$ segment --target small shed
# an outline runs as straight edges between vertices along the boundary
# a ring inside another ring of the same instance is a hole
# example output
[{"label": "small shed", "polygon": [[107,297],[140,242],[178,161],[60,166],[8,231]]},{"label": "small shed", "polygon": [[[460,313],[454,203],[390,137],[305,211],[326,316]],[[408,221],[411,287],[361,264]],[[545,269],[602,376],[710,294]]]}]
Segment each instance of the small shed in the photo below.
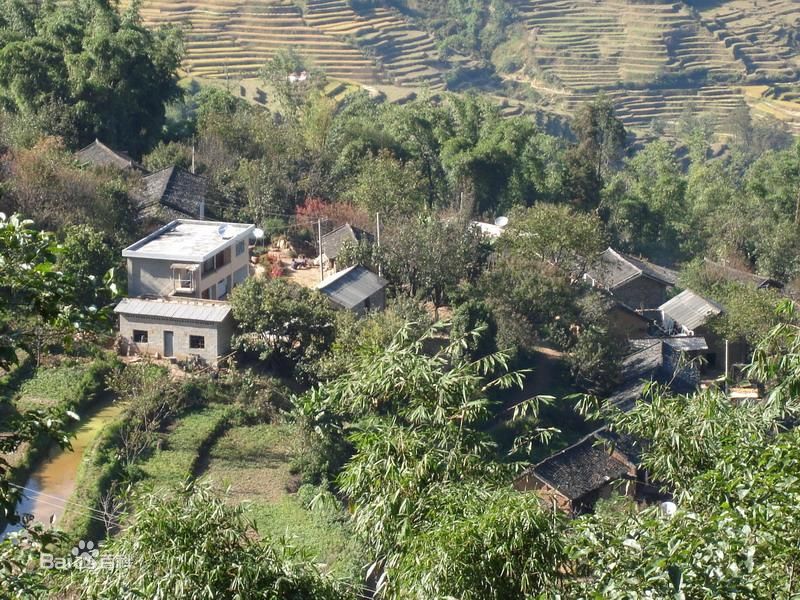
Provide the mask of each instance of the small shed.
[{"label": "small shed", "polygon": [[213,363],[229,351],[234,325],[229,303],[196,299],[154,298],[125,298],[115,307],[114,312],[119,315],[119,333],[124,342],[127,354],[148,354],[184,360],[197,357],[207,363]]},{"label": "small shed", "polygon": [[317,285],[317,289],[328,297],[332,304],[337,308],[352,311],[360,315],[369,310],[383,310],[385,306],[385,293],[387,282],[381,277],[361,265],[356,265],[346,269],[327,278]]},{"label": "small shed", "polygon": [[685,290],[659,307],[662,315],[662,321],[664,328],[667,332],[677,331],[685,335],[694,335],[695,331],[706,325],[709,321],[723,312],[723,308],[718,304],[697,294],[690,290]]}]

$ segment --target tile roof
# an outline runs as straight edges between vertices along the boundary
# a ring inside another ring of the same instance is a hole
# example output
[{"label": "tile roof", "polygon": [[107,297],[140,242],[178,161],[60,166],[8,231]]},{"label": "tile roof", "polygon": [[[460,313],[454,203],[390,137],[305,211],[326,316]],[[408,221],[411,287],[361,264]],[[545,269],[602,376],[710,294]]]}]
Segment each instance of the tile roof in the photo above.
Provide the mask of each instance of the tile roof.
[{"label": "tile roof", "polygon": [[347,309],[351,309],[364,302],[368,298],[386,286],[387,282],[382,278],[360,265],[355,265],[325,279],[316,286],[319,291],[326,295],[335,303]]},{"label": "tile roof", "polygon": [[204,214],[207,185],[205,178],[193,174],[179,167],[171,166],[144,177],[145,193],[145,199],[142,207],[145,212],[155,206],[160,205],[174,210],[189,218],[203,218]]},{"label": "tile roof", "polygon": [[532,467],[528,472],[544,483],[552,487],[571,500],[576,500],[593,491],[599,489],[611,481],[623,478],[628,472],[630,467],[621,461],[611,456],[610,452],[599,443],[593,432],[575,444],[554,454]]},{"label": "tile roof", "polygon": [[114,150],[96,139],[95,141],[75,153],[76,158],[83,164],[89,164],[102,167],[107,166],[114,166],[119,168],[146,172],[143,166],[134,160],[126,152]]},{"label": "tile roof", "polygon": [[649,262],[645,260],[636,258],[608,247],[601,255],[597,263],[587,271],[587,275],[596,282],[609,290],[613,290],[640,276],[645,276],[662,283],[667,286],[674,286],[677,282],[677,273],[670,269]]},{"label": "tile roof", "polygon": [[709,269],[717,273],[726,279],[732,280],[747,284],[754,285],[759,289],[765,288],[784,289],[784,284],[777,280],[731,267],[704,257],[704,262]]},{"label": "tile roof", "polygon": [[702,297],[690,290],[685,290],[659,307],[663,314],[671,319],[679,325],[691,331],[705,324],[712,318],[722,313],[723,309],[719,304]]},{"label": "tile roof", "polygon": [[321,240],[322,252],[328,259],[335,259],[342,247],[347,242],[359,242],[363,240],[372,242],[374,238],[372,234],[359,228],[347,223],[322,236]]},{"label": "tile roof", "polygon": [[194,299],[157,299],[135,298],[124,298],[114,309],[115,313],[131,316],[173,320],[181,320],[211,323],[220,323],[232,312],[229,303]]}]

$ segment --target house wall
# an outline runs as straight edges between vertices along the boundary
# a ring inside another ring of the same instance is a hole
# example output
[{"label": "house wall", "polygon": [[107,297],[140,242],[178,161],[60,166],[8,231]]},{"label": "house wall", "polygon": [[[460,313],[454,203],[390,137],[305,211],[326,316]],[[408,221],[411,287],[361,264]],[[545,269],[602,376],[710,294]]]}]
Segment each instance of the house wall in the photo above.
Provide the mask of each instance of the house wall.
[{"label": "house wall", "polygon": [[[127,258],[128,282],[128,295],[134,297],[146,295],[161,296],[168,296],[174,292],[171,265],[178,261],[140,258]],[[196,288],[199,269],[194,274]]]},{"label": "house wall", "polygon": [[636,309],[650,309],[658,307],[666,301],[667,286],[648,277],[640,276],[635,278],[623,285],[613,290],[613,294],[616,298],[630,307]]},{"label": "house wall", "polygon": [[[146,295],[157,296],[168,296],[173,295],[175,290],[171,266],[180,261],[137,258],[127,258],[128,282],[128,295],[134,297]],[[200,266],[193,273],[195,293],[191,294],[178,294],[182,297],[191,297],[200,298],[203,292],[213,286],[214,293],[208,297],[211,299],[219,299],[216,286],[220,281],[224,280],[226,291],[230,292],[233,286],[241,282],[249,276],[249,253],[246,247],[244,252],[240,256],[235,256],[235,245],[231,250],[231,262],[201,278],[202,270]]]},{"label": "house wall", "polygon": [[[202,293],[206,290],[216,285],[223,280],[226,282],[226,289],[229,294],[234,284],[234,275],[244,267],[247,274],[245,277],[249,276],[249,253],[245,244],[245,251],[239,256],[235,256],[235,244],[231,249],[231,262],[209,274],[201,278],[197,297],[201,297]],[[209,299],[220,299],[220,295],[216,294]]]},{"label": "house wall", "polygon": [[531,491],[535,492],[546,506],[550,508],[554,507],[558,510],[568,514],[572,514],[572,505],[571,501],[551,486],[543,482],[530,473],[526,473],[514,481],[513,487],[518,491]]},{"label": "house wall", "polygon": [[[125,340],[128,352],[132,354],[147,354],[164,356],[164,331],[173,331],[173,356],[181,361],[197,355],[206,362],[212,363],[230,350],[230,343],[234,328],[233,320],[230,315],[221,323],[205,323],[141,317],[120,314],[119,334]],[[202,335],[205,339],[205,347],[201,349],[190,348],[189,335]],[[133,342],[133,330],[143,330],[148,332],[148,343]]]},{"label": "house wall", "polygon": [[632,314],[631,312],[615,304],[608,312],[610,331],[614,336],[624,339],[639,338],[647,337],[649,330],[649,322],[645,319]]}]

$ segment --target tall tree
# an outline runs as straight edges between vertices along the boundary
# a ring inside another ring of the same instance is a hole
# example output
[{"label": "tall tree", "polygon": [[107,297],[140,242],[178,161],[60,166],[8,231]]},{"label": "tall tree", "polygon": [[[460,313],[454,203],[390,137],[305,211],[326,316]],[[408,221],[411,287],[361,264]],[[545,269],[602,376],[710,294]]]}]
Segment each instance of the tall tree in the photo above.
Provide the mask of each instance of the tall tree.
[{"label": "tall tree", "polygon": [[165,121],[165,103],[179,96],[176,73],[182,54],[180,35],[174,27],[152,31],[141,24],[136,1],[121,16],[107,0],[71,0],[67,3],[48,2],[34,3],[22,12],[15,2],[4,2],[11,5],[11,18],[0,19],[0,102],[21,114],[34,114],[53,106],[62,106],[77,129],[78,139],[73,141],[83,144],[97,136],[114,146],[138,153],[148,148],[157,140]]}]

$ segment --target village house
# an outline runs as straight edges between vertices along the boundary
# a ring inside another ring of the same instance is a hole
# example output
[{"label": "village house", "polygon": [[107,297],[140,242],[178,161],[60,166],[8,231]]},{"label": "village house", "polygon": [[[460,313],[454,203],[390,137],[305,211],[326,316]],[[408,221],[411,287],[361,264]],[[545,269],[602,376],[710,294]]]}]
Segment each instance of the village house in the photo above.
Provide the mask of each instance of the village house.
[{"label": "village house", "polygon": [[106,167],[111,166],[119,169],[145,173],[146,169],[139,163],[135,161],[126,153],[122,151],[114,150],[101,142],[97,139],[92,143],[76,152],[75,156],[81,165],[91,165],[97,167]]},{"label": "village house", "polygon": [[185,218],[194,219],[203,219],[205,214],[205,202],[207,191],[207,182],[204,178],[176,166],[171,166],[148,175],[144,177],[144,193],[140,206],[143,216],[162,221]]},{"label": "village house", "polygon": [[316,286],[318,290],[328,298],[333,306],[338,309],[349,310],[359,315],[363,314],[368,311],[379,311],[385,308],[387,282],[382,278],[361,265],[354,265],[325,279]]},{"label": "village house", "polygon": [[371,243],[374,241],[374,236],[370,233],[347,223],[322,236],[321,241],[321,250],[318,260],[322,260],[326,270],[337,271],[336,259],[343,246],[348,243],[357,244],[363,241]]},{"label": "village house", "polygon": [[143,190],[137,194],[137,202],[142,218],[160,224],[177,219],[203,219],[205,215],[205,207],[207,192],[207,181],[202,177],[176,166],[168,167],[150,174],[144,166],[134,160],[124,152],[110,148],[97,139],[93,143],[75,153],[76,159],[82,164],[103,168],[112,167],[137,173],[142,177]]},{"label": "village house", "polygon": [[122,301],[115,309],[120,318],[120,336],[128,353],[147,353],[182,359],[194,357],[210,362],[229,351],[233,323],[229,305],[225,301],[231,289],[250,276],[248,241],[256,228],[251,224],[180,220],[173,221],[123,250],[127,265],[129,298]]},{"label": "village house", "polygon": [[607,445],[593,432],[574,444],[554,454],[533,466],[518,477],[514,482],[515,489],[522,491],[535,491],[545,504],[570,515],[576,515],[591,511],[598,500],[610,497],[614,492],[634,497],[639,469],[616,445]]},{"label": "village house", "polygon": [[114,309],[119,318],[119,336],[123,341],[125,354],[146,354],[182,360],[197,359],[210,364],[228,352],[235,327],[230,306],[227,302],[200,300],[188,298],[125,298]]},{"label": "village house", "polygon": [[633,309],[653,309],[662,304],[667,298],[667,293],[677,282],[677,273],[670,269],[628,255],[608,247],[600,256],[597,262],[587,270],[583,277],[592,285],[604,289],[617,301]]},{"label": "village house", "polygon": [[[710,326],[712,322],[724,312],[724,308],[715,302],[701,296],[690,290],[685,290],[659,307],[661,318],[661,326],[666,333],[676,339],[683,337],[703,337],[707,344],[707,349],[704,355],[705,359],[704,370],[708,372],[716,372],[723,368],[726,351],[726,345],[725,340],[719,337]],[[727,351],[729,365],[735,362],[747,361],[747,349],[743,343],[729,343]]]},{"label": "village house", "polygon": [[704,275],[711,280],[718,281],[734,281],[748,285],[753,286],[757,289],[771,289],[781,292],[785,287],[784,283],[772,278],[766,277],[729,266],[729,265],[704,258],[703,264],[704,268]]}]

